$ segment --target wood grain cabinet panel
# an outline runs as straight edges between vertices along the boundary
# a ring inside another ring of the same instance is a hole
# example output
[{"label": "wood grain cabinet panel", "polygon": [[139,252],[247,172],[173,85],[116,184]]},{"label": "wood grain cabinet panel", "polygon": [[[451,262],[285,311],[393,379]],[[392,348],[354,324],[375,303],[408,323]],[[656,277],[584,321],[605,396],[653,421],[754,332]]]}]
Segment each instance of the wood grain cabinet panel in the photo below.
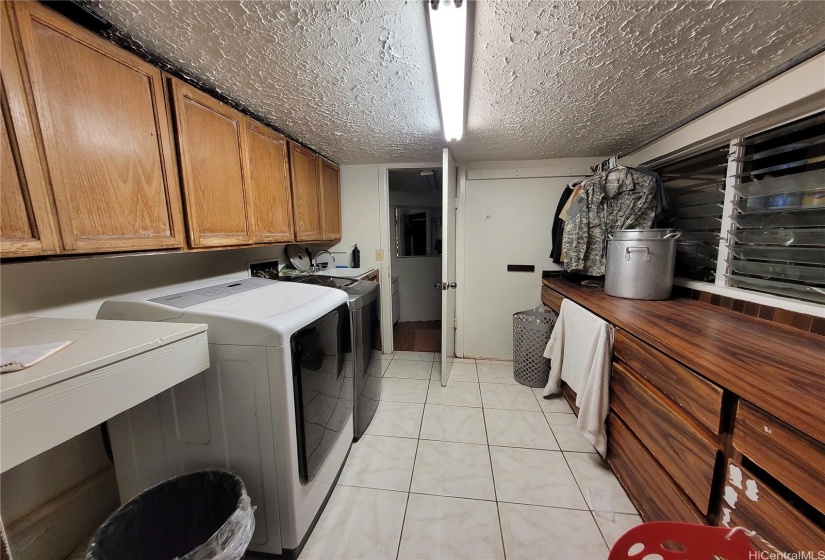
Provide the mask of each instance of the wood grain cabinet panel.
[{"label": "wood grain cabinet panel", "polygon": [[35,136],[32,113],[26,98],[23,77],[8,12],[9,4],[0,4],[0,37],[2,41],[0,69],[0,107],[2,111],[0,138],[0,215],[0,253],[1,257],[32,256],[57,252],[59,248],[54,214]]},{"label": "wood grain cabinet panel", "polygon": [[252,236],[249,189],[244,172],[245,142],[243,138],[245,116],[208,95],[176,79],[171,79],[177,135],[190,243],[193,247],[206,247],[251,244]]},{"label": "wood grain cabinet panel", "polygon": [[323,239],[321,203],[321,187],[319,177],[319,156],[311,151],[293,142],[289,143],[290,160],[296,241],[319,241]]},{"label": "wood grain cabinet panel", "polygon": [[560,311],[561,304],[564,298],[561,294],[543,285],[541,297],[544,304],[548,306],[557,313]]},{"label": "wood grain cabinet panel", "polygon": [[15,2],[14,8],[31,85],[64,248],[70,252],[99,252],[182,247],[183,227],[179,188],[175,174],[169,124],[164,103],[161,72],[145,62],[63,18],[36,2]]},{"label": "wood grain cabinet panel", "polygon": [[253,241],[257,243],[278,242],[294,241],[294,232],[292,214],[292,198],[290,185],[287,141],[284,137],[247,118],[245,122],[246,146],[246,166],[253,216]]},{"label": "wood grain cabinet panel", "polygon": [[819,441],[825,442],[825,424],[822,420],[822,404],[825,400],[825,380],[821,337],[795,328],[756,318],[688,299],[678,298],[661,301],[631,300],[607,296],[602,290],[583,286],[561,278],[549,278],[542,280],[544,285],[569,298],[605,320],[666,354],[676,361],[728,391],[741,397]]},{"label": "wood grain cabinet panel", "polygon": [[713,433],[718,434],[720,429],[723,389],[696,374],[662,353],[620,329],[616,329],[615,334],[614,354],[663,393],[686,412],[691,415]]},{"label": "wood grain cabinet panel", "polygon": [[[793,553],[801,551],[822,551],[825,544],[825,532],[745,468],[729,460],[725,490],[726,501],[723,505],[721,523],[729,527],[741,526],[755,531],[775,547],[784,552]],[[762,550],[773,552],[757,537],[751,541]]]},{"label": "wood grain cabinet panel", "polygon": [[342,238],[341,201],[340,171],[338,166],[322,158],[319,158],[319,172],[321,188],[322,236],[325,241],[336,241]]},{"label": "wood grain cabinet panel", "polygon": [[614,361],[611,383],[611,397],[610,406],[642,442],[704,514],[708,513],[712,480],[717,448],[668,406],[665,397],[657,395],[645,386],[641,380],[620,363]]},{"label": "wood grain cabinet panel", "polygon": [[825,514],[825,445],[803,434],[745,401],[739,400],[734,429],[733,444],[735,448],[811,505]]},{"label": "wood grain cabinet panel", "polygon": [[608,417],[607,423],[609,438],[608,461],[642,515],[644,521],[678,521],[691,523],[706,524],[705,519],[695,507],[691,501],[679,488],[617,416],[611,413]]}]

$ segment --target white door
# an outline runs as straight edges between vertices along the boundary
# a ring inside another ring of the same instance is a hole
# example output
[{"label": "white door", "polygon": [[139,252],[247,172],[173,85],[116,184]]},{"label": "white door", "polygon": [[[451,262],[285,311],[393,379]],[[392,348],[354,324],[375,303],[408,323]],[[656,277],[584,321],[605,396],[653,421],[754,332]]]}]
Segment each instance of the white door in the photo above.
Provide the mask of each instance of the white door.
[{"label": "white door", "polygon": [[[463,355],[475,357],[512,360],[512,316],[515,312],[532,308],[540,303],[541,271],[561,269],[549,257],[551,246],[551,225],[554,211],[570,177],[543,177],[535,178],[467,180],[464,195],[464,221],[462,225],[464,269],[462,291],[464,309],[462,329]],[[507,272],[509,264],[532,265],[536,268],[533,272]]]},{"label": "white door", "polygon": [[443,152],[442,173],[443,190],[442,213],[442,268],[441,283],[442,297],[441,305],[442,309],[441,338],[441,386],[446,386],[449,376],[451,366],[455,356],[455,335],[456,303],[455,288],[461,288],[456,285],[456,217],[457,213],[455,201],[457,196],[456,165],[448,149],[444,148]]}]

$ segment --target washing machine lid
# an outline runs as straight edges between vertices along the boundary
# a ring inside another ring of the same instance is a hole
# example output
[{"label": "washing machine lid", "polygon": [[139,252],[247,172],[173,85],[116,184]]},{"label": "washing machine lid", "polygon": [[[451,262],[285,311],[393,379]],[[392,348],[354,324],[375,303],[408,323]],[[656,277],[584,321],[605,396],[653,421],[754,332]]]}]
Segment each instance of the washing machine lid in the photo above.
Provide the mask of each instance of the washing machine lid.
[{"label": "washing machine lid", "polygon": [[232,281],[213,284],[199,282],[190,286],[181,285],[165,291],[155,290],[125,296],[105,302],[98,313],[98,319],[111,319],[205,323],[209,326],[208,335],[210,343],[255,346],[286,346],[293,333],[347,302],[347,294],[332,288],[281,282],[258,278],[240,278]]}]

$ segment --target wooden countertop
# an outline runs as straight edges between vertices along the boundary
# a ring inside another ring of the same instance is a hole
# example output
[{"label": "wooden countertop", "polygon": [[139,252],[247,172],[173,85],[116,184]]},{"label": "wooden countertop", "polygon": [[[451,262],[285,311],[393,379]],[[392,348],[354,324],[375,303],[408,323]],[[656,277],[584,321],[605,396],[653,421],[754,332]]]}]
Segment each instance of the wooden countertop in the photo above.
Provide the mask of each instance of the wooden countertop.
[{"label": "wooden countertop", "polygon": [[605,295],[601,288],[587,288],[562,278],[545,278],[543,285],[574,301],[605,320],[635,336],[705,377],[736,394],[820,441],[825,443],[825,342],[822,337],[783,325],[754,318],[686,298],[678,298],[665,301],[649,301],[622,299]]}]

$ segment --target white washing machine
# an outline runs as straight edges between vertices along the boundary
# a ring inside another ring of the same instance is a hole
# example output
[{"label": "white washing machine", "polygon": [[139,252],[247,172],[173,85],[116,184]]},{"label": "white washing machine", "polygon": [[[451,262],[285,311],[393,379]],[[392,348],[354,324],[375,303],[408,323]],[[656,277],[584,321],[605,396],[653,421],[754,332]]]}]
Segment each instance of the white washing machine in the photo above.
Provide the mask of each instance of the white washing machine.
[{"label": "white washing machine", "polygon": [[254,278],[243,278],[219,284],[202,282],[139,293],[104,302],[97,319],[206,323],[208,327],[210,369],[108,421],[121,501],[125,501],[149,487],[169,477],[207,467],[224,467],[241,476],[256,509],[256,528],[249,550],[294,558],[299,553],[337,481],[353,440],[353,407],[352,362],[343,359],[345,324],[349,319],[346,293],[332,288]]}]

